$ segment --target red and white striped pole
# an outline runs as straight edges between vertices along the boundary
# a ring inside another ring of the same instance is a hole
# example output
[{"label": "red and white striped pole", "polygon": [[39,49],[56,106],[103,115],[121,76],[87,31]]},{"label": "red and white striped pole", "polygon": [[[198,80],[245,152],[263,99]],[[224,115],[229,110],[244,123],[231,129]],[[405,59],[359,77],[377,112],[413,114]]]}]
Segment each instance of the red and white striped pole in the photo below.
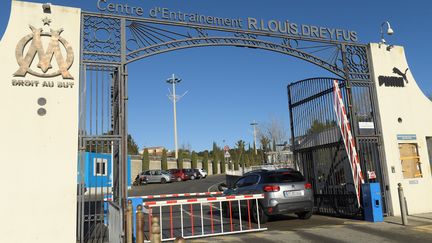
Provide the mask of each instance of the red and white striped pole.
[{"label": "red and white striped pole", "polygon": [[342,97],[342,94],[337,80],[334,80],[334,110],[336,115],[336,119],[341,132],[345,147],[350,163],[354,184],[356,190],[356,194],[359,208],[360,206],[360,194],[361,186],[364,182],[364,180],[360,165],[360,161],[356,149],[354,138],[352,135],[351,128],[349,121],[347,117],[346,110]]}]

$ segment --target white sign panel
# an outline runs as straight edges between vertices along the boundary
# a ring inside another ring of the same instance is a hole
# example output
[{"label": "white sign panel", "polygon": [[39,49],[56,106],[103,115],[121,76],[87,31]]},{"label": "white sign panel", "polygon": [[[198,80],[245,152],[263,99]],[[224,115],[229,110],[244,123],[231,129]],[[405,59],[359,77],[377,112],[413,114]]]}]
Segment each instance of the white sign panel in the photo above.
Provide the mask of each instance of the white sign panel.
[{"label": "white sign panel", "polygon": [[374,129],[374,123],[372,122],[359,122],[359,128],[362,129]]}]

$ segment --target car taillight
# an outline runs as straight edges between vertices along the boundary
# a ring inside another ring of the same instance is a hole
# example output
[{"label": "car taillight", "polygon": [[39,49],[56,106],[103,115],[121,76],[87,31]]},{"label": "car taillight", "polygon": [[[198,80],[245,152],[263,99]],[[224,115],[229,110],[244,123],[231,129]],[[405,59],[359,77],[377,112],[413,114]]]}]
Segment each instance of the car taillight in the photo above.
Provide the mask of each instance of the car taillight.
[{"label": "car taillight", "polygon": [[307,183],[304,185],[305,189],[312,189],[312,187],[311,183]]},{"label": "car taillight", "polygon": [[263,190],[266,192],[278,192],[280,189],[281,188],[277,185],[267,185],[263,187]]}]

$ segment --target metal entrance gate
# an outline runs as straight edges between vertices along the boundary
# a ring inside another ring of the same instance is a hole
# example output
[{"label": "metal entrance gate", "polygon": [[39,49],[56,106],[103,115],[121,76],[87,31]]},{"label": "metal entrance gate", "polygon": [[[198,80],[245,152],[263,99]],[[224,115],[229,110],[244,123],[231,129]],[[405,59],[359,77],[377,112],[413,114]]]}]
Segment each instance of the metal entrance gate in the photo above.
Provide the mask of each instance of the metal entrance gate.
[{"label": "metal entrance gate", "polygon": [[[83,62],[81,71],[80,104],[80,128],[79,145],[78,202],[77,241],[82,242],[105,242],[109,239],[118,239],[111,242],[119,242],[123,234],[122,209],[126,192],[126,167],[121,158],[125,155],[124,147],[126,143],[124,139],[125,124],[122,122],[125,115],[125,102],[123,94],[125,85],[121,73],[121,67],[111,65],[91,64]],[[108,195],[112,195],[113,200],[109,202],[105,200]]]},{"label": "metal entrance gate", "polygon": [[[362,211],[358,204],[350,166],[334,111],[333,104],[333,78],[313,78],[296,82],[288,85],[288,92],[293,150],[295,158],[308,180],[312,183],[315,194],[315,205],[317,212],[336,216],[362,218]],[[351,87],[347,90],[347,81],[338,79],[347,111],[354,134],[362,170],[365,175],[365,182],[380,182],[383,189],[383,179],[380,164],[379,139],[376,116],[376,111],[373,100],[374,88],[372,83],[364,82],[351,82]],[[385,199],[383,190],[383,201]]]},{"label": "metal entrance gate", "polygon": [[[371,79],[366,45],[329,38],[325,39],[264,30],[246,29],[163,19],[83,12],[81,31],[81,70],[79,156],[80,168],[78,202],[78,226],[77,237],[81,242],[85,242],[102,229],[110,228],[110,239],[124,239],[124,212],[126,208],[127,187],[126,182],[127,146],[127,64],[141,59],[171,51],[195,47],[222,46],[243,47],[271,51],[295,57],[316,65],[348,81],[351,86],[348,108],[352,104],[359,104],[350,109],[349,117],[355,129],[355,135],[364,171],[371,170],[377,174],[377,180],[382,181],[379,166],[379,153],[380,129],[374,102],[375,91]],[[345,157],[336,131],[332,131],[332,110],[321,107],[318,100],[332,92],[326,79],[303,81],[290,85],[289,90],[294,150],[305,168],[311,167],[309,178],[314,178],[314,185],[317,192],[317,203],[320,211],[333,206],[328,201],[329,195],[348,195],[350,184],[341,184],[348,176],[343,166]],[[111,189],[113,194],[113,204],[107,205],[102,199]],[[107,176],[112,184],[105,190],[98,188],[106,186],[101,181],[103,176]],[[339,212],[343,203],[343,199],[337,201]],[[115,210],[110,215],[115,217],[106,217],[108,210]],[[363,129],[364,125],[369,126],[373,123],[373,128]],[[113,168],[105,173],[102,168]],[[314,116],[321,117],[315,123]],[[320,160],[318,164],[315,158],[327,158]],[[90,172],[93,167],[99,173]],[[104,166],[104,158],[109,162]],[[312,112],[315,105],[317,110]]]}]

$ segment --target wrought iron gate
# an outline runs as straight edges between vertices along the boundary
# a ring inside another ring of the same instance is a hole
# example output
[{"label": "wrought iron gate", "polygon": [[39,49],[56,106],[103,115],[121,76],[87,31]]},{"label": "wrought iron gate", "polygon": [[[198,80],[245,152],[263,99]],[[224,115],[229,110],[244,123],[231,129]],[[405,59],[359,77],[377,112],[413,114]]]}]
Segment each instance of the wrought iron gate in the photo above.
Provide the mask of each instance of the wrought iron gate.
[{"label": "wrought iron gate", "polygon": [[[79,183],[78,192],[78,204],[77,241],[82,242],[92,241],[103,242],[108,240],[108,227],[110,231],[110,238],[121,239],[123,232],[122,207],[126,193],[126,167],[121,160],[127,151],[121,146],[125,146],[124,135],[125,126],[124,119],[125,115],[124,82],[121,67],[112,65],[92,64],[83,62],[81,71],[80,104],[79,168],[78,179]],[[109,196],[112,200],[109,205],[107,200]],[[117,217],[108,217],[108,215],[120,215]],[[115,232],[120,235],[114,237]]]},{"label": "wrought iron gate", "polygon": [[[362,217],[362,211],[358,204],[351,171],[347,155],[333,109],[333,78],[313,78],[296,82],[288,85],[288,91],[293,151],[296,160],[313,186],[315,194],[315,202],[316,210],[320,213],[346,217]],[[346,80],[337,79],[341,88],[343,98],[347,111],[351,115],[349,119],[353,129],[361,164],[362,170],[366,174],[365,178],[366,182],[380,182],[383,189],[383,177],[381,173],[381,162],[379,148],[379,138],[373,96],[374,89],[372,84],[367,82],[351,82],[351,86],[348,90]],[[384,194],[383,190],[383,200],[385,200]]]},{"label": "wrought iron gate", "polygon": [[[380,159],[379,155],[380,129],[374,102],[375,92],[370,73],[366,45],[330,39],[326,39],[261,30],[254,30],[149,18],[83,12],[81,31],[81,67],[82,71],[80,97],[80,150],[79,154],[80,168],[79,182],[78,227],[77,235],[81,242],[85,242],[93,233],[95,228],[108,225],[112,232],[117,232],[119,237],[110,235],[110,239],[122,239],[124,228],[123,214],[127,195],[126,176],[127,146],[127,64],[137,60],[166,52],[195,47],[218,46],[228,46],[267,50],[293,56],[318,66],[349,82],[340,84],[349,88],[348,97],[349,116],[352,122],[364,171],[373,169],[377,174],[377,180],[382,181],[379,167]],[[312,168],[308,173],[309,178],[314,178],[314,185],[317,191],[317,204],[321,211],[332,206],[327,201],[329,195],[340,195],[337,191],[349,192],[349,184],[340,185],[347,175],[343,168],[345,156],[340,144],[337,131],[333,127],[331,111],[324,106],[330,102],[320,104],[319,99],[325,99],[332,90],[327,79],[301,81],[289,86],[291,122],[294,150],[305,168]],[[108,208],[103,200],[106,190],[96,194],[97,190],[84,192],[85,184],[92,176],[100,179],[97,174],[89,174],[89,163],[93,163],[95,169],[101,170],[103,163],[89,161],[89,153],[110,155],[112,169],[109,173],[112,181],[113,204]],[[107,208],[119,211],[114,213],[119,221],[114,225],[106,216]],[[373,123],[373,129],[363,129],[358,122]],[[341,199],[334,202],[341,205],[345,202]],[[85,210],[95,204],[92,210]],[[325,181],[329,185],[322,185]],[[320,161],[314,161],[319,157]]]}]

